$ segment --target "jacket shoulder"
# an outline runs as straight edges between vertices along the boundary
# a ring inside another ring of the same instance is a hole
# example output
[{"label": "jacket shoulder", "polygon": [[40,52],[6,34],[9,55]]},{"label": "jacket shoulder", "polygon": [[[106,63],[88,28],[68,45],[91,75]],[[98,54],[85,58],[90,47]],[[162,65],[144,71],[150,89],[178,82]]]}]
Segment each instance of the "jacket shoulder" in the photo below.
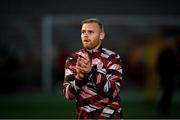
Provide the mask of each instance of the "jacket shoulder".
[{"label": "jacket shoulder", "polygon": [[108,59],[110,57],[114,57],[118,59],[120,58],[120,55],[117,53],[113,51],[106,48],[102,48],[102,53],[106,55],[107,57],[108,55]]}]

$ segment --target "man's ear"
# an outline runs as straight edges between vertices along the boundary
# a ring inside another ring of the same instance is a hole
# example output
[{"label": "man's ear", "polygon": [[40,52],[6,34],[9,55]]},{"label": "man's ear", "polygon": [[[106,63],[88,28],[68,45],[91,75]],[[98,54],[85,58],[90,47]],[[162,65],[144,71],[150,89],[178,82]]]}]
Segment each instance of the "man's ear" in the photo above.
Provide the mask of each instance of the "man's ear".
[{"label": "man's ear", "polygon": [[103,40],[105,36],[105,32],[101,32],[100,35],[100,39]]}]

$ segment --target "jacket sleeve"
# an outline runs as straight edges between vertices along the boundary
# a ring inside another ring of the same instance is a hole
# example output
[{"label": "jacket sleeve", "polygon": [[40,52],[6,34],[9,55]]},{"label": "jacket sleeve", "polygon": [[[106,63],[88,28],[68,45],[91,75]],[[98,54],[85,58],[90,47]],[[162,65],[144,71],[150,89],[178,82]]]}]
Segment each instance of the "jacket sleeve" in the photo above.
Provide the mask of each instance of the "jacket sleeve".
[{"label": "jacket sleeve", "polygon": [[83,80],[79,80],[75,79],[76,71],[75,67],[76,63],[76,61],[77,61],[75,57],[71,57],[67,58],[65,66],[65,73],[64,78],[63,89],[63,93],[66,99],[67,99],[71,100],[75,98],[75,97],[81,89],[81,88],[83,84],[83,82],[82,82]]},{"label": "jacket sleeve", "polygon": [[99,90],[106,96],[109,98],[114,99],[118,99],[119,97],[120,88],[122,81],[122,62],[119,55],[115,55],[114,57],[111,57],[106,67],[106,72],[105,74],[101,74],[101,77],[104,78],[103,82],[100,82],[102,83],[97,85],[97,86],[102,89]]}]

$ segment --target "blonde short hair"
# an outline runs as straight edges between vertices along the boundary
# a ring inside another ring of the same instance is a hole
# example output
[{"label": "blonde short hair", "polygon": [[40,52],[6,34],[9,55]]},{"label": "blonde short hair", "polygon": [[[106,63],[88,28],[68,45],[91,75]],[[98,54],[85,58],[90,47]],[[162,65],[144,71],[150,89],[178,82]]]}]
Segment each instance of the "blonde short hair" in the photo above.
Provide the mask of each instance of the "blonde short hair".
[{"label": "blonde short hair", "polygon": [[104,32],[104,27],[102,23],[99,19],[95,18],[89,18],[84,20],[83,19],[82,24],[89,23],[93,23],[93,22],[98,24],[102,32]]}]

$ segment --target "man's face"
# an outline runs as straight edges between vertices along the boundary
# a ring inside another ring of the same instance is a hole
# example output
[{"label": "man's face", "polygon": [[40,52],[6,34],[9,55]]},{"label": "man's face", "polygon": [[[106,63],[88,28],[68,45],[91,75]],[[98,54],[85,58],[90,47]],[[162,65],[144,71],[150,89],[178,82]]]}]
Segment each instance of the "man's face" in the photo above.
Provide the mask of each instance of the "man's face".
[{"label": "man's face", "polygon": [[96,49],[100,46],[101,42],[104,37],[104,32],[102,32],[98,24],[94,22],[90,23],[86,23],[82,25],[81,34],[81,38],[83,45],[83,47],[90,50],[92,49]]}]

